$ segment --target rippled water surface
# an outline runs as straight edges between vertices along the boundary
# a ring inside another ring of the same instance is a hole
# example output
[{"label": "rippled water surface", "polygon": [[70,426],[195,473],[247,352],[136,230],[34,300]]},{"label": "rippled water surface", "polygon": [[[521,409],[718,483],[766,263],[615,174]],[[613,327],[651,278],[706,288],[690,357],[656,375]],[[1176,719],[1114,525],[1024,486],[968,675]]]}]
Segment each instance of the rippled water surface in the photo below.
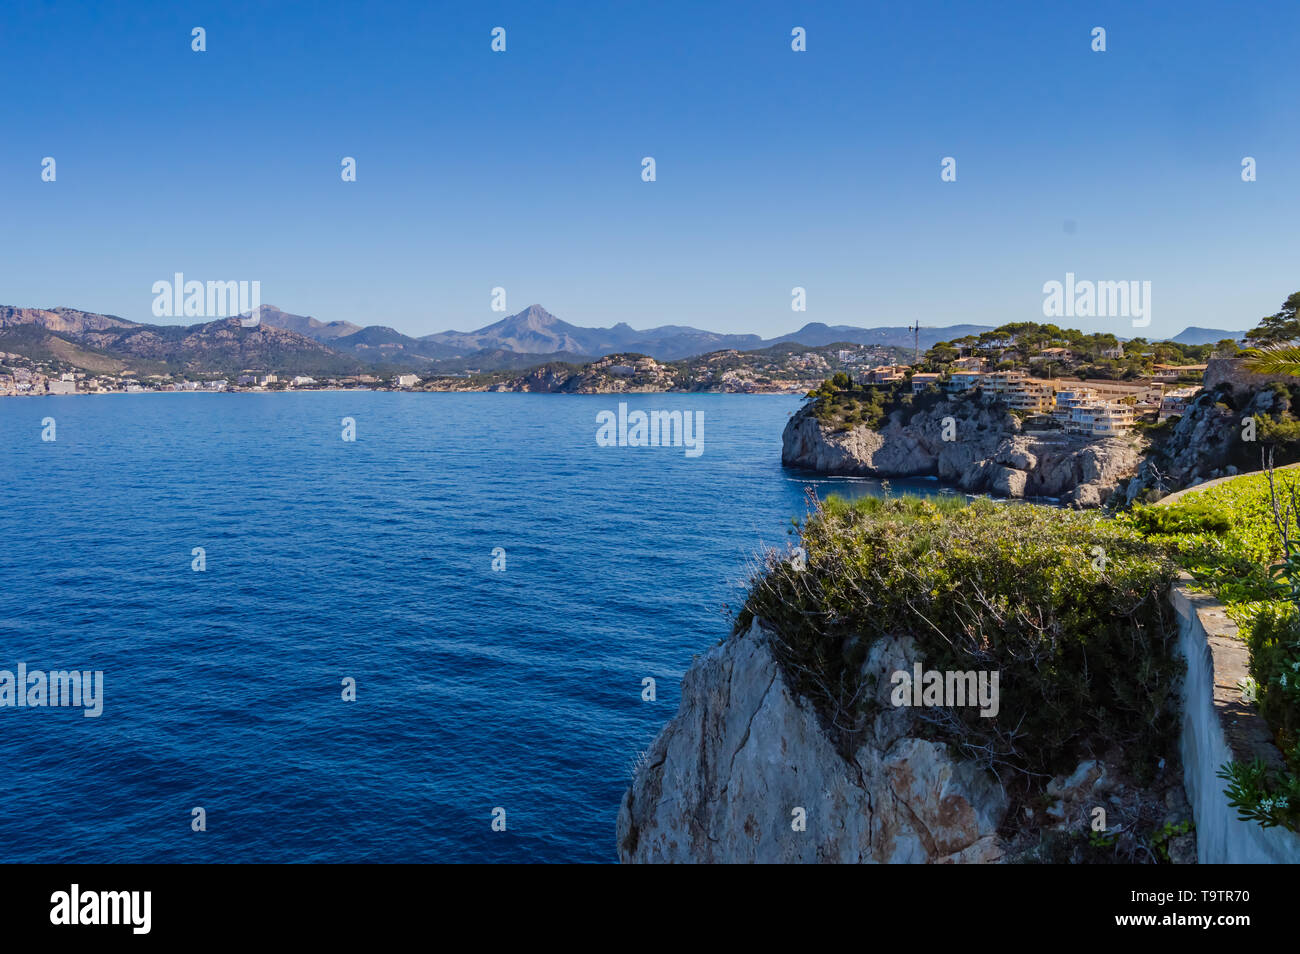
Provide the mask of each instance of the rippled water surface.
[{"label": "rippled water surface", "polygon": [[[876,493],[875,482],[808,479],[780,468],[780,430],[799,401],[791,396],[641,395],[624,398],[631,408],[703,411],[705,453],[691,460],[678,448],[601,448],[595,444],[596,412],[618,406],[608,395],[322,393],[81,396],[0,400],[0,668],[103,670],[105,709],[97,720],[72,709],[0,708],[0,861],[612,861],[618,804],[635,757],[676,709],[680,678],[691,657],[725,634],[750,563],[762,545],[786,546],[790,517],[805,513],[804,487]],[[641,702],[641,680],[657,679],[658,701]],[[206,809],[207,832],[190,831],[194,806]],[[41,441],[41,418],[55,417],[57,440]],[[343,677],[356,679],[357,701],[340,700]],[[341,441],[341,420],[356,419],[357,441]],[[491,831],[491,812],[507,810],[507,831]],[[195,547],[206,550],[206,571],[191,570]],[[491,570],[495,547],[506,550],[505,572]]]}]

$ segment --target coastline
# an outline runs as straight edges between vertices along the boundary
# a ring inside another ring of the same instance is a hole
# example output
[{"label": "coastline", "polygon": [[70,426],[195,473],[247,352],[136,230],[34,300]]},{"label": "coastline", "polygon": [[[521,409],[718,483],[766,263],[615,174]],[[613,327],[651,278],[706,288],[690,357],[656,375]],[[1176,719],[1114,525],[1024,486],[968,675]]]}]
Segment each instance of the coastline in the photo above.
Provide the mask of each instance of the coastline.
[{"label": "coastline", "polygon": [[770,391],[748,390],[601,390],[568,392],[560,391],[540,391],[506,390],[491,388],[468,388],[464,389],[341,387],[275,389],[229,387],[218,390],[202,389],[142,389],[135,391],[79,391],[67,393],[0,393],[0,398],[29,398],[161,394],[183,394],[206,395],[241,394],[338,393],[458,394],[536,394],[554,396],[589,396],[670,394],[675,395],[729,395],[763,397],[781,397],[802,396],[805,392],[801,390],[774,390]]}]

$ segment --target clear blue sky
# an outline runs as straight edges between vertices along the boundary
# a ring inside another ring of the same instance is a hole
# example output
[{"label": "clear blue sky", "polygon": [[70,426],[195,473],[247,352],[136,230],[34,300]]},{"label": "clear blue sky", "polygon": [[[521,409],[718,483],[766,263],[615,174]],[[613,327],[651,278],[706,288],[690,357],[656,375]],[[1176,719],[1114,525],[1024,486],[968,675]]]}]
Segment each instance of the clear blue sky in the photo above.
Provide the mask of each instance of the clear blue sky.
[{"label": "clear blue sky", "polygon": [[[810,321],[867,325],[1042,320],[1042,284],[1073,270],[1081,279],[1152,281],[1153,334],[1173,334],[1188,324],[1245,329],[1300,287],[1300,4],[1288,2],[1052,3],[379,3],[146,2],[5,4],[0,28],[0,304],[76,307],[150,321],[153,283],[181,270],[190,280],[261,280],[263,302],[322,319],[387,324],[411,335],[491,323],[490,288],[506,287],[510,313],[536,302],[581,325],[684,323],[719,331],[781,334]],[[1124,318],[1064,323],[1134,335]],[[807,287],[808,312],[790,311],[790,288]],[[958,181],[940,182],[941,157],[958,159]],[[358,182],[340,181],[341,157],[357,158]],[[790,51],[791,27],[806,27],[808,52]],[[1258,182],[1241,182],[1241,157],[1257,158]],[[492,27],[507,28],[507,52],[489,50]],[[1108,52],[1090,50],[1092,27],[1106,27]],[[193,26],[207,29],[207,53],[190,51]],[[42,157],[56,157],[57,182],[40,181]],[[656,157],[658,181],[642,182],[640,159]]]}]

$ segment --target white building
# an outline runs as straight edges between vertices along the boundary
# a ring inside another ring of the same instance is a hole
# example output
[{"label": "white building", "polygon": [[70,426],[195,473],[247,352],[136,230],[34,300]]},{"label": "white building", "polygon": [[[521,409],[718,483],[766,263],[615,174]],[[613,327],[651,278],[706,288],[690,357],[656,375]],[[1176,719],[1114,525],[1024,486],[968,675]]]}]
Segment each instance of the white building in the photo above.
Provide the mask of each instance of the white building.
[{"label": "white building", "polygon": [[945,388],[952,393],[960,393],[981,385],[984,375],[978,371],[953,371]]},{"label": "white building", "polygon": [[1097,402],[1097,396],[1093,389],[1085,387],[1071,387],[1057,391],[1055,402],[1055,408],[1053,412],[1053,418],[1063,424],[1070,420],[1072,408],[1083,405]]},{"label": "white building", "polygon": [[1069,361],[1073,359],[1073,354],[1069,349],[1060,347],[1044,348],[1038,354],[1034,355],[1029,358],[1029,363],[1035,363],[1051,361]]},{"label": "white building", "polygon": [[1126,434],[1133,425],[1134,415],[1132,407],[1122,404],[1112,404],[1096,402],[1080,404],[1070,408],[1069,417],[1065,424],[1067,432],[1082,434],[1093,437],[1106,437]]},{"label": "white building", "polygon": [[1184,415],[1202,389],[1198,385],[1184,388],[1171,390],[1163,395],[1158,412],[1157,421],[1162,422],[1171,417]]},{"label": "white building", "polygon": [[398,387],[405,388],[415,387],[420,382],[420,378],[416,375],[412,374],[402,374],[397,377],[396,382]]}]

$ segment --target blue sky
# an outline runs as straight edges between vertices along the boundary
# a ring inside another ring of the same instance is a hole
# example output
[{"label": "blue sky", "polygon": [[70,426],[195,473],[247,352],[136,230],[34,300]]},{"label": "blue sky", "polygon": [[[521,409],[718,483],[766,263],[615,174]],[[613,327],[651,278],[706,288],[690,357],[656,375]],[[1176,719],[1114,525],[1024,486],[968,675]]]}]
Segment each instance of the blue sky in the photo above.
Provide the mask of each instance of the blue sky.
[{"label": "blue sky", "polygon": [[[1151,281],[1153,335],[1192,325],[1247,329],[1300,286],[1300,4],[1288,3],[571,3],[222,3],[6,4],[0,24],[0,304],[76,307],[151,322],[152,284],[181,270],[189,280],[260,280],[263,302],[322,319],[385,324],[414,335],[490,324],[490,289],[504,286],[510,313],[536,302],[576,325],[683,323],[720,331],[780,335],[809,321],[864,325],[1042,320],[1043,282],[1065,278]],[[1135,334],[1126,318],[1066,321],[1086,329]],[[357,158],[358,182],[340,181],[342,157]],[[1241,182],[1241,157],[1257,158],[1258,181]],[[957,158],[957,182],[940,182],[942,157]],[[490,51],[492,27],[507,28],[507,52]],[[807,312],[791,311],[791,287],[807,288]],[[641,157],[656,157],[657,182],[641,181]],[[207,52],[190,51],[192,27],[207,29]],[[42,157],[57,159],[57,182],[40,181]],[[1092,27],[1107,28],[1107,52],[1091,51]],[[807,29],[807,52],[790,50],[792,27]]]}]

